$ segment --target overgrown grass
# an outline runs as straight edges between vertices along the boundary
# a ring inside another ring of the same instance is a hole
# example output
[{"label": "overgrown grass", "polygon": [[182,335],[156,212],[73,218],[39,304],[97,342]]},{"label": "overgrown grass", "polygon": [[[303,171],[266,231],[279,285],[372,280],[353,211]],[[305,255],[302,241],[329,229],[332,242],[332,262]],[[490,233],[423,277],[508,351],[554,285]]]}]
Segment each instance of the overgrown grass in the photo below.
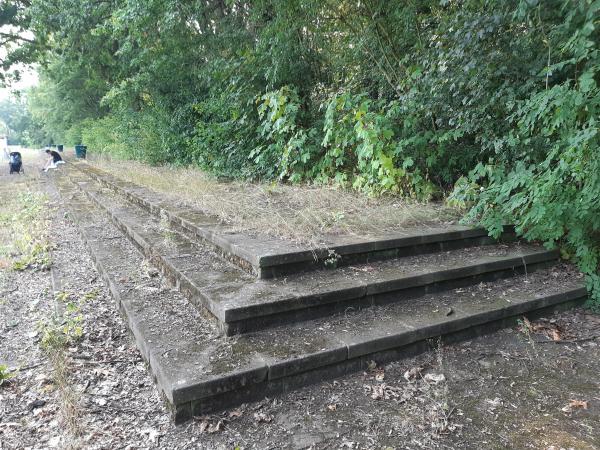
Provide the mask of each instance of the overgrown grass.
[{"label": "overgrown grass", "polygon": [[50,244],[47,233],[49,220],[47,195],[39,190],[37,183],[40,176],[40,168],[43,163],[43,156],[41,152],[32,150],[21,150],[26,175],[14,175],[3,177],[0,189],[0,270],[12,269],[17,270],[34,269],[39,270],[49,268],[51,264],[50,251]]},{"label": "overgrown grass", "polygon": [[20,189],[16,187],[13,192],[4,187],[3,199],[0,209],[0,268],[18,270],[34,269],[40,270],[49,268],[51,264],[50,247],[47,230],[48,222],[46,212],[48,199],[45,194],[20,185]]},{"label": "overgrown grass", "polygon": [[186,168],[162,166],[156,167],[133,161],[111,160],[104,157],[96,157],[89,160],[92,164],[117,176],[166,194],[176,201],[198,208],[239,230],[252,231],[268,234],[306,243],[316,243],[330,235],[354,235],[369,236],[412,227],[431,227],[455,221],[459,216],[458,211],[439,203],[422,203],[391,196],[370,198],[362,194],[328,186],[302,185],[289,185],[278,183],[255,183],[236,181],[221,181],[195,168]]},{"label": "overgrown grass", "polygon": [[56,304],[54,314],[38,324],[41,336],[40,346],[51,362],[52,366],[52,377],[57,389],[59,397],[59,408],[61,421],[68,431],[68,438],[65,445],[72,449],[79,448],[78,439],[82,432],[78,419],[80,412],[80,395],[70,381],[70,374],[72,370],[68,353],[68,348],[76,345],[83,335],[83,317],[80,310],[80,304],[85,298],[78,299],[69,292],[59,292],[54,294]]},{"label": "overgrown grass", "polygon": [[[38,188],[37,180],[40,176],[39,166],[41,161],[39,152],[23,151],[25,166],[25,175],[16,175],[1,179],[0,190],[2,201],[0,205],[0,269],[20,271],[49,269],[51,265],[51,253],[50,226],[51,218],[47,195]],[[83,334],[82,319],[78,304],[86,299],[85,294],[80,301],[68,293],[58,293],[55,298],[56,308],[52,309],[53,313],[38,324],[41,338],[40,346],[50,361],[53,380],[59,396],[59,408],[61,420],[67,432],[63,448],[80,448],[78,437],[81,433],[78,419],[80,415],[79,394],[70,381],[70,374],[73,369],[68,354],[68,348],[76,344]],[[13,374],[7,372],[6,368],[0,367],[0,382]]]}]

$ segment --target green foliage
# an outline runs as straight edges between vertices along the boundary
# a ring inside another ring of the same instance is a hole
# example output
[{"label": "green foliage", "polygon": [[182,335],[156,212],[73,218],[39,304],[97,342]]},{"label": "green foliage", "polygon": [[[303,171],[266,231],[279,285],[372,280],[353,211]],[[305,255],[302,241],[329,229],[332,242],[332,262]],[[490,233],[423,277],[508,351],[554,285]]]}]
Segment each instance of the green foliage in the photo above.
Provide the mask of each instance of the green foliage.
[{"label": "green foliage", "polygon": [[92,289],[92,290],[85,293],[81,299],[82,302],[90,301],[95,300],[98,296],[100,292],[99,291],[97,288]]},{"label": "green foliage", "polygon": [[39,123],[35,122],[30,112],[27,108],[26,97],[22,96],[13,96],[0,101],[0,134],[7,134],[10,144],[15,145],[33,146],[44,141],[46,136],[40,130]]},{"label": "green foliage", "polygon": [[260,144],[255,147],[249,155],[255,165],[263,168],[263,172],[272,178],[287,179],[298,181],[310,175],[309,168],[313,162],[313,156],[316,151],[315,132],[311,134],[301,126],[300,120],[301,110],[300,98],[296,89],[288,86],[284,86],[276,91],[270,91],[256,99],[259,121],[257,130],[261,140]]},{"label": "green foliage", "polygon": [[83,329],[81,325],[82,319],[82,315],[73,315],[69,314],[58,321],[51,321],[40,324],[41,337],[40,344],[46,351],[57,350],[72,345],[82,338],[83,334]]},{"label": "green foliage", "polygon": [[73,301],[68,301],[72,296],[68,293],[58,293],[56,300],[64,305],[62,313],[57,313],[50,318],[38,324],[42,336],[40,342],[41,347],[48,352],[55,352],[74,344],[80,340],[83,336],[83,317],[80,312],[80,308],[78,303]]},{"label": "green foliage", "polygon": [[52,262],[49,251],[50,249],[48,244],[40,242],[33,242],[29,241],[33,236],[26,234],[18,242],[21,252],[21,257],[12,262],[12,269],[16,271],[23,271],[28,269],[41,270],[48,270],[52,264]]},{"label": "green foliage", "polygon": [[[517,232],[530,240],[541,240],[549,247],[562,246],[564,255],[571,256],[588,276],[588,285],[595,303],[600,305],[600,278],[598,274],[600,259],[600,174],[598,117],[600,117],[600,53],[598,46],[600,35],[596,27],[600,5],[599,1],[589,2],[581,1],[565,14],[564,22],[553,29],[547,37],[555,43],[560,59],[538,75],[545,86],[514,105],[509,121],[514,126],[501,143],[509,150],[487,164],[480,164],[470,173],[469,180],[463,179],[457,186],[453,197],[460,202],[471,202],[473,206],[466,219],[476,221],[487,227],[493,235],[499,235],[504,223],[515,223]],[[550,74],[558,81],[550,84]],[[516,157],[508,161],[506,153]]]},{"label": "green foliage", "polygon": [[42,65],[41,85],[27,96],[32,118],[54,142],[87,143],[89,150],[156,163],[195,164],[218,175],[237,178],[330,183],[375,195],[404,195],[423,200],[442,195],[455,186],[451,201],[468,210],[467,219],[484,224],[495,235],[510,221],[524,237],[562,246],[589,275],[590,285],[598,292],[598,170],[599,0],[428,0],[407,2],[326,0],[255,1],[244,3],[218,0],[148,1],[37,0],[2,9],[2,22],[31,30],[35,38],[20,51],[11,46],[6,64],[37,59]]},{"label": "green foliage", "polygon": [[319,164],[321,169],[318,179],[333,179],[343,185],[349,185],[370,194],[394,193],[428,200],[434,190],[433,186],[421,175],[419,168],[414,168],[414,160],[405,154],[396,136],[398,131],[397,123],[399,111],[397,102],[374,101],[365,96],[353,96],[346,94],[332,98],[325,115],[323,145],[327,151]]},{"label": "green foliage", "polygon": [[5,364],[0,364],[0,386],[4,385],[3,384],[16,376],[16,373],[14,372],[9,371],[8,366],[4,365]]}]

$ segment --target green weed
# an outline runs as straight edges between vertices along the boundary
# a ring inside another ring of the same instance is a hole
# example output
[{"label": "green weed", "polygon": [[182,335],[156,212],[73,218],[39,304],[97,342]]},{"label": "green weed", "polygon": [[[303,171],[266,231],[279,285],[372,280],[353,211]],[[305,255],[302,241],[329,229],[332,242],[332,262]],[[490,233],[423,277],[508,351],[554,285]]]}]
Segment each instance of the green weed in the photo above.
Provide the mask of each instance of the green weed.
[{"label": "green weed", "polygon": [[11,379],[15,377],[16,373],[14,372],[9,371],[8,366],[1,364],[0,365],[0,386],[1,386],[6,382]]},{"label": "green weed", "polygon": [[58,314],[49,319],[40,323],[39,328],[42,336],[40,343],[41,347],[48,352],[56,351],[71,346],[80,340],[83,335],[83,326],[82,328],[83,317],[80,313],[80,308],[76,303],[68,302],[64,311],[62,314]]},{"label": "green weed", "polygon": [[82,301],[89,301],[94,300],[98,297],[100,293],[98,289],[94,288],[94,289],[86,293],[82,296]]}]

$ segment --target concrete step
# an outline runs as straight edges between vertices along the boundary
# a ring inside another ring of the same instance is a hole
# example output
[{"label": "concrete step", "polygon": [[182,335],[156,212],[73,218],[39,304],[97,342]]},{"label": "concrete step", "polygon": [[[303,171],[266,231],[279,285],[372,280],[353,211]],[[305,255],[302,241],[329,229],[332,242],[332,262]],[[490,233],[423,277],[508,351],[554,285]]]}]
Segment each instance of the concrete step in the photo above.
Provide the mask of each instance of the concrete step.
[{"label": "concrete step", "polygon": [[166,288],[157,277],[148,276],[141,253],[106,216],[99,208],[69,183],[58,180],[61,193],[91,252],[97,267],[124,315],[143,355],[178,423],[208,413],[355,371],[366,370],[371,361],[381,364],[428,350],[433,340],[437,346],[472,337],[514,324],[517,318],[525,314],[531,318],[583,302],[587,296],[581,277],[570,265],[559,265],[510,278],[425,295],[411,301],[351,310],[327,317],[232,337],[219,336],[215,324],[207,320],[176,291]]},{"label": "concrete step", "polygon": [[191,241],[170,228],[144,209],[135,206],[94,182],[78,182],[78,186],[95,204],[108,213],[113,221],[162,271],[197,306],[206,310],[216,317],[224,334],[231,335],[324,316],[351,308],[362,308],[394,302],[405,302],[431,292],[441,291],[534,271],[555,263],[559,253],[535,246],[516,243],[502,245],[474,247],[345,267],[334,270],[319,270],[276,279],[257,279],[221,258],[208,247]]},{"label": "concrete step", "polygon": [[[316,247],[297,244],[269,236],[235,232],[232,227],[219,223],[218,219],[193,208],[178,206],[166,196],[130,182],[124,181],[86,163],[78,163],[73,165],[82,172],[159,217],[166,217],[187,232],[213,245],[220,253],[245,269],[264,279],[284,276],[334,265],[338,267],[381,260],[491,244],[497,242],[488,236],[484,229],[454,225],[405,229],[378,236],[328,236]],[[508,226],[500,241],[514,241],[514,230]]]}]

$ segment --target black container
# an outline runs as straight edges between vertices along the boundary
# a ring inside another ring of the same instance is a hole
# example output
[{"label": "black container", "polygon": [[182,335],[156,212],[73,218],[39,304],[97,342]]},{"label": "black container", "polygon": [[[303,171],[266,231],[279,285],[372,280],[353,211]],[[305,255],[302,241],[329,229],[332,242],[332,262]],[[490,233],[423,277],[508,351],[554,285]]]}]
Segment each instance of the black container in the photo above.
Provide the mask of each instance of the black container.
[{"label": "black container", "polygon": [[86,155],[87,147],[83,145],[76,145],[75,148],[76,157],[81,159],[85,159],[86,157]]}]

